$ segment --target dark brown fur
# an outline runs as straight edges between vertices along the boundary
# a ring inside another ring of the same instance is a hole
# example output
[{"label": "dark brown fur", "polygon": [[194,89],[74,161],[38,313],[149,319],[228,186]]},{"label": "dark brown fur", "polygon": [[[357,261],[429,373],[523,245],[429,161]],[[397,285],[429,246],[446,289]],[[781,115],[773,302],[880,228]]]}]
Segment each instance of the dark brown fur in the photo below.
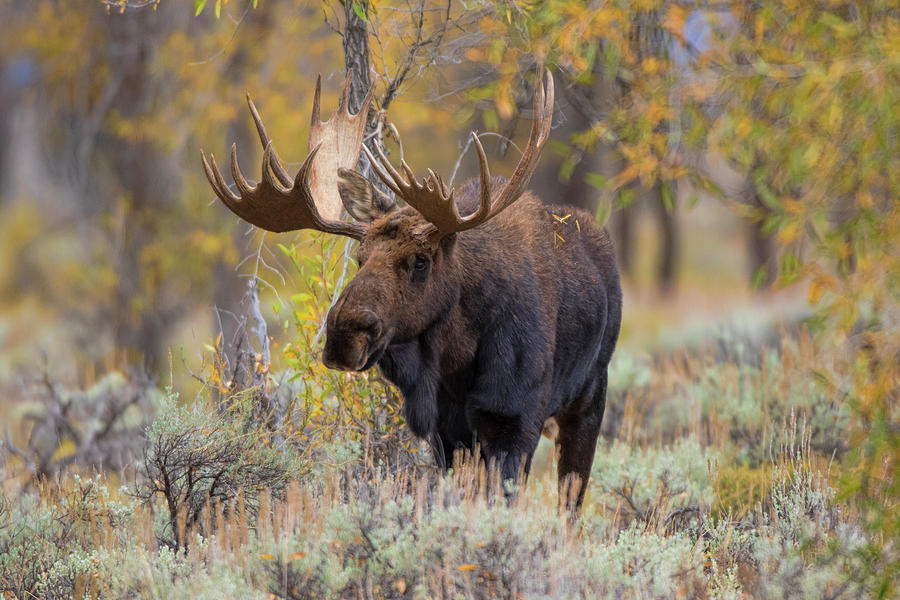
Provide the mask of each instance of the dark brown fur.
[{"label": "dark brown fur", "polygon": [[[433,241],[425,233],[429,224],[413,208],[357,211],[378,215],[362,239],[359,251],[360,268],[328,315],[324,362],[329,367],[360,371],[375,365],[403,392],[407,422],[415,434],[430,441],[438,461],[445,468],[455,449],[480,447],[486,462],[499,468],[504,479],[516,477],[521,465],[527,473],[545,421],[554,416],[559,426],[559,471],[561,484],[574,476],[580,485],[588,481],[605,404],[607,369],[619,333],[622,297],[609,235],[585,211],[564,207],[547,207],[527,191],[514,206],[478,227]],[[480,195],[478,179],[460,188],[456,200],[463,215],[475,211]],[[372,199],[370,193],[357,196],[343,188],[345,204]],[[581,485],[574,508],[580,507],[585,485]],[[495,190],[502,179],[491,180]]]}]

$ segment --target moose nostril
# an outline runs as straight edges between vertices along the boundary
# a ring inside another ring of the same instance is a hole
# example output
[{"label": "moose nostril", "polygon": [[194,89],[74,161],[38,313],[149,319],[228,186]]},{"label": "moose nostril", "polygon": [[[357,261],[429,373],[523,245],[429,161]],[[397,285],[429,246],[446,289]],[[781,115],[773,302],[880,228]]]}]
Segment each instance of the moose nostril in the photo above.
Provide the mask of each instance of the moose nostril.
[{"label": "moose nostril", "polygon": [[375,313],[368,310],[366,310],[361,313],[360,329],[366,332],[372,339],[379,337],[383,329],[381,321]]}]

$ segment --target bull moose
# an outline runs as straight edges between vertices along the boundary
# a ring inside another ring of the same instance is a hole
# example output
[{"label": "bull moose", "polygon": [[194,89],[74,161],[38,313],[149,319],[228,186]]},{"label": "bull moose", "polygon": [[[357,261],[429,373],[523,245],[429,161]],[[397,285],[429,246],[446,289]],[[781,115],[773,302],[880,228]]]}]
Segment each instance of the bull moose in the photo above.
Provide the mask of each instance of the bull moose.
[{"label": "bull moose", "polygon": [[[456,448],[480,449],[485,462],[499,469],[504,480],[528,472],[546,420],[557,420],[560,490],[577,481],[579,490],[570,508],[579,511],[590,472],[605,405],[608,367],[620,329],[622,298],[611,238],[587,213],[572,207],[548,207],[526,189],[550,133],[554,94],[552,75],[547,70],[535,85],[534,118],[528,143],[510,179],[491,177],[484,149],[473,132],[481,176],[451,190],[433,170],[420,182],[403,159],[398,172],[377,145],[378,161],[362,144],[371,90],[357,115],[348,114],[349,77],[341,107],[325,124],[319,120],[320,81],[315,91],[309,154],[294,178],[282,167],[252,100],[247,100],[264,150],[261,182],[252,184],[240,173],[233,144],[230,165],[237,194],[226,184],[213,157],[201,154],[206,175],[216,195],[239,217],[273,233],[309,228],[358,240],[358,271],[328,313],[323,363],[330,368],[360,372],[375,366],[402,391],[406,421],[414,434],[431,442],[436,462],[445,469]],[[394,197],[382,192],[354,170],[361,148]],[[355,220],[341,220],[342,206]]]}]

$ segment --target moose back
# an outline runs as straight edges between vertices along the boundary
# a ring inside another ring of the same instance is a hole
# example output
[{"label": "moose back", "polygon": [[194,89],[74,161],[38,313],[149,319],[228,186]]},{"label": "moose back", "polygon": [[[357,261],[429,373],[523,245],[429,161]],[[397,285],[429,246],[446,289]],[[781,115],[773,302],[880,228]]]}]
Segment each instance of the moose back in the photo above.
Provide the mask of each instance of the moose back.
[{"label": "moose back", "polygon": [[[586,212],[570,207],[547,207],[526,189],[549,134],[553,105],[553,79],[548,71],[536,85],[532,135],[510,179],[491,177],[485,152],[473,132],[481,175],[454,191],[432,171],[420,182],[404,160],[399,173],[377,146],[378,161],[361,144],[372,91],[356,116],[346,112],[349,77],[341,109],[324,124],[319,119],[319,83],[315,94],[309,155],[293,178],[283,169],[253,103],[248,100],[264,150],[262,180],[252,185],[240,173],[232,146],[231,168],[237,194],[225,182],[213,158],[202,163],[215,193],[235,214],[268,231],[285,231],[308,228],[357,239],[359,273],[349,282],[328,314],[323,362],[330,368],[359,371],[375,366],[403,392],[405,417],[413,433],[430,441],[437,462],[446,468],[456,448],[479,448],[487,464],[499,469],[504,480],[528,471],[546,419],[556,419],[560,485],[578,485],[571,509],[580,509],[590,472],[605,405],[608,366],[616,343],[621,319],[622,299],[610,236]],[[394,197],[384,194],[354,170],[361,147]],[[340,221],[341,205],[356,220]]]}]

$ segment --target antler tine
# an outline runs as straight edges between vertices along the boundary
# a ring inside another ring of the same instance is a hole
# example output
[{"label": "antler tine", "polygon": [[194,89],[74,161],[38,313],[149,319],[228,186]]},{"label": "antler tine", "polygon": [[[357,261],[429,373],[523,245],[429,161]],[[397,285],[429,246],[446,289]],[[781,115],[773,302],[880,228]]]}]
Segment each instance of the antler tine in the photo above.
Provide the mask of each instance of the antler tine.
[{"label": "antler tine", "polygon": [[241,196],[246,196],[252,193],[256,186],[252,186],[244,177],[239,167],[237,157],[236,144],[233,143],[231,149],[231,173],[236,186],[240,192]]},{"label": "antler tine", "polygon": [[283,168],[281,161],[276,152],[273,143],[270,141],[266,148],[271,148],[271,158],[269,163],[269,167],[279,180],[283,186],[288,187],[291,185],[292,179],[288,172]]},{"label": "antler tine", "polygon": [[427,169],[428,175],[427,181],[431,181],[435,188],[441,195],[449,200],[452,196],[453,191],[448,189],[439,174],[436,174],[431,168]]},{"label": "antler tine", "polygon": [[487,157],[482,144],[474,130],[471,134],[476,150],[479,162],[480,182],[481,198],[479,208],[475,214],[470,217],[469,221],[478,224],[488,219],[492,209],[491,198],[491,176]]},{"label": "antler tine", "polygon": [[[261,118],[251,98],[249,92],[246,96],[250,111],[252,116],[262,145],[264,149],[268,148],[271,142]],[[275,166],[275,174],[279,179],[283,186],[288,186],[292,180],[290,176],[282,166],[276,155]]]},{"label": "antler tine", "polygon": [[406,180],[412,185],[417,185],[415,175],[414,173],[405,160],[401,158],[400,164],[406,176]]},{"label": "antler tine", "polygon": [[314,95],[312,112],[311,117],[311,127],[315,127],[321,123],[320,116],[320,107],[321,85],[321,75],[319,74],[316,80],[316,85]]},{"label": "antler tine", "polygon": [[393,181],[388,173],[386,172],[381,164],[368,149],[364,144],[362,150],[366,156],[370,165],[378,176],[389,188],[396,196],[401,196],[400,190]]},{"label": "antler tine", "polygon": [[[380,177],[397,195],[406,200],[407,192],[410,186],[388,160],[380,146],[377,143],[375,148],[381,163],[375,161],[367,147],[363,144],[363,148]],[[384,170],[388,171],[385,174]]]},{"label": "antler tine", "polygon": [[[318,145],[311,150],[299,169],[294,182],[295,186],[300,186],[307,190],[309,189],[308,180],[309,182],[309,173],[312,167],[314,158],[322,146]],[[313,204],[313,209],[316,219],[320,218],[318,212]]]},{"label": "antler tine", "polygon": [[212,165],[208,162],[204,153],[201,149],[201,158],[206,176],[213,190],[220,199],[230,208],[240,202],[240,197],[236,195],[232,192],[222,176],[216,163],[214,156],[211,153],[210,158]]},{"label": "antler tine", "polygon": [[[548,138],[551,129],[554,100],[554,83],[552,75],[549,69],[544,69],[544,73],[535,89],[534,106],[534,116],[529,140],[524,152],[512,175],[494,201],[489,218],[491,218],[506,208],[521,196],[528,184],[536,168],[542,149]],[[546,80],[546,88],[543,81]]]},{"label": "antler tine", "polygon": [[[291,181],[289,178],[286,186],[280,179],[273,168],[273,163],[278,164],[279,162],[274,150],[274,145],[270,142],[266,147],[263,154],[262,167],[262,181],[266,184],[270,185],[276,191],[283,194],[289,194],[292,190]],[[303,192],[302,188],[297,188],[297,190]],[[278,178],[273,180],[273,174]],[[307,161],[310,159],[307,156]]]},{"label": "antler tine", "polygon": [[270,139],[267,134],[266,130],[256,107],[255,106],[249,93],[246,94],[246,99],[258,133],[261,143],[264,148],[269,144]]}]

